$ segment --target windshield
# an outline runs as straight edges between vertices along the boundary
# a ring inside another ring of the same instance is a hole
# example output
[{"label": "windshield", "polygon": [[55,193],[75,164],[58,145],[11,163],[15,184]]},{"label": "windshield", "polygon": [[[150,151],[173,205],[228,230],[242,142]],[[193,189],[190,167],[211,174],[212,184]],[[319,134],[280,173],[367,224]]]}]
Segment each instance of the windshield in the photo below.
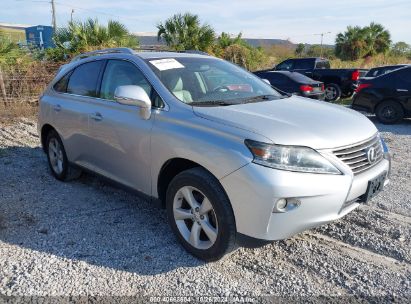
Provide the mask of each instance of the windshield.
[{"label": "windshield", "polygon": [[237,66],[222,60],[211,57],[209,58],[191,57],[179,58],[150,59],[146,60],[149,65],[163,83],[174,95],[178,99],[185,103],[198,106],[207,105],[227,105],[276,99],[284,97],[269,85],[257,77]]}]

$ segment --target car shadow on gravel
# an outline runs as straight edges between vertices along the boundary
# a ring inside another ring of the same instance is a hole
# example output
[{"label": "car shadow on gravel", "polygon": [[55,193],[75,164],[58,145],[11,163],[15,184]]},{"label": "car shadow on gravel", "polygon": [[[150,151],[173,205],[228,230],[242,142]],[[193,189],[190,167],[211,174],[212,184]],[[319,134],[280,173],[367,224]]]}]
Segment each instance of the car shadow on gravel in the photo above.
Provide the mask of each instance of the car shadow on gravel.
[{"label": "car shadow on gravel", "polygon": [[376,125],[376,126],[380,132],[387,132],[392,133],[398,135],[411,135],[411,119],[403,119],[400,123],[396,124],[389,124],[391,125],[381,123],[377,120],[376,116],[371,116],[371,115],[367,117]]},{"label": "car shadow on gravel", "polygon": [[40,148],[18,147],[1,149],[0,163],[0,241],[9,244],[52,255],[66,260],[74,268],[83,262],[113,269],[147,275],[164,273],[183,267],[195,267],[205,264],[188,254],[178,243],[167,223],[166,212],[149,201],[140,198],[135,194],[123,190],[98,177],[84,173],[79,180],[66,183],[59,182],[52,177],[48,170],[45,156]]}]

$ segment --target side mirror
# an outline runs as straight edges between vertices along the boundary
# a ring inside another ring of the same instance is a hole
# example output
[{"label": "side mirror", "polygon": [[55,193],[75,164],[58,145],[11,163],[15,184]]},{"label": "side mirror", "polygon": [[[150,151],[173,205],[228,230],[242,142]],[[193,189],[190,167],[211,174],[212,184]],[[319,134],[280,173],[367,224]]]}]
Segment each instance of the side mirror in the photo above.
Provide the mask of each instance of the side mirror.
[{"label": "side mirror", "polygon": [[145,90],[141,87],[136,85],[126,85],[124,86],[120,86],[116,88],[114,95],[116,101],[121,104],[127,105],[136,106],[140,107],[140,115],[143,119],[148,120],[151,115],[151,108],[152,106],[151,101]]},{"label": "side mirror", "polygon": [[263,79],[261,80],[270,85],[271,85],[270,81],[266,79]]}]

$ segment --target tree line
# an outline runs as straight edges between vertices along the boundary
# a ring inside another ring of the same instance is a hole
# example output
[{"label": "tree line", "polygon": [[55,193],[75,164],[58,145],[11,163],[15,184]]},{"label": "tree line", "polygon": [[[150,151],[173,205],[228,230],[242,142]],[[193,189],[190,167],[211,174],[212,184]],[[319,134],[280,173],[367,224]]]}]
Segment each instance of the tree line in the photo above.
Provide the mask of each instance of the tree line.
[{"label": "tree line", "polygon": [[[176,14],[156,25],[158,40],[164,42],[169,49],[178,51],[185,50],[195,50],[202,51],[233,62],[251,70],[265,66],[269,60],[270,52],[267,47],[253,47],[244,40],[241,33],[234,35],[223,32],[218,35],[211,25],[202,23],[198,15],[187,13],[182,14]],[[43,59],[57,61],[63,61],[81,52],[110,47],[128,47],[135,48],[139,46],[138,37],[129,32],[125,26],[117,21],[109,21],[107,25],[100,24],[97,19],[90,19],[84,22],[70,21],[66,27],[56,29],[53,39],[56,47],[42,51],[34,50],[30,52],[36,59]],[[297,56],[323,56],[331,59],[336,58],[353,61],[363,58],[380,54],[395,56],[406,56],[411,57],[411,48],[407,43],[403,42],[392,43],[389,31],[380,24],[372,23],[366,27],[348,26],[345,32],[337,34],[334,47],[326,46],[298,44],[293,52]],[[20,50],[17,45],[6,41],[0,36],[0,62],[13,61],[18,61],[24,51]],[[275,57],[289,56],[289,52],[277,53]]]}]

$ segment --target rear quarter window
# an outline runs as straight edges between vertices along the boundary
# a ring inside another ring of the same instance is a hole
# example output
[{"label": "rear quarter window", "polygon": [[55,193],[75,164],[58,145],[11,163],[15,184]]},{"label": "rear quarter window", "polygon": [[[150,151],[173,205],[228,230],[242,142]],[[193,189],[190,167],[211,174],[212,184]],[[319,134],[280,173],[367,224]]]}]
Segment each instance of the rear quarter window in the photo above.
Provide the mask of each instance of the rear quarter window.
[{"label": "rear quarter window", "polygon": [[71,72],[69,72],[60,79],[53,87],[55,91],[62,93],[66,93],[67,91],[67,89],[68,81],[71,75]]}]

